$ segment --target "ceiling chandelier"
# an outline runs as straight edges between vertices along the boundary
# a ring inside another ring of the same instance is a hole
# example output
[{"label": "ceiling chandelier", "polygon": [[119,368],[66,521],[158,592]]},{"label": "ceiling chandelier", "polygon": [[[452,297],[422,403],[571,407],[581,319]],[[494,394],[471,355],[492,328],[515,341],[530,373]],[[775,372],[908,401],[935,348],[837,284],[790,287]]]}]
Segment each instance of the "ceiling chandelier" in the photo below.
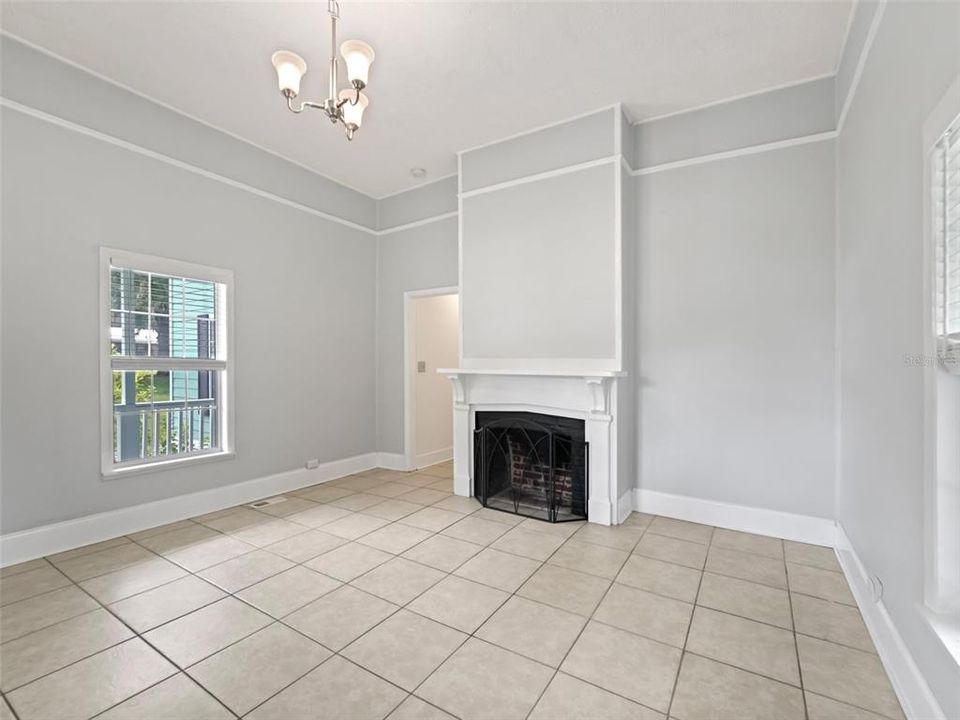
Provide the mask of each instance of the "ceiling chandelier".
[{"label": "ceiling chandelier", "polygon": [[339,47],[345,63],[350,87],[338,91],[337,24],[339,18],[339,3],[335,0],[328,0],[327,10],[331,20],[331,54],[329,60],[329,88],[327,100],[321,102],[302,101],[298,107],[293,105],[293,101],[299,93],[301,80],[307,69],[304,59],[292,51],[281,50],[272,54],[272,63],[277,72],[279,88],[286,100],[288,109],[297,115],[307,108],[321,109],[332,123],[343,123],[348,141],[352,140],[362,121],[362,115],[368,104],[368,98],[362,91],[367,85],[369,68],[374,59],[374,50],[366,43],[359,40],[347,40]]}]

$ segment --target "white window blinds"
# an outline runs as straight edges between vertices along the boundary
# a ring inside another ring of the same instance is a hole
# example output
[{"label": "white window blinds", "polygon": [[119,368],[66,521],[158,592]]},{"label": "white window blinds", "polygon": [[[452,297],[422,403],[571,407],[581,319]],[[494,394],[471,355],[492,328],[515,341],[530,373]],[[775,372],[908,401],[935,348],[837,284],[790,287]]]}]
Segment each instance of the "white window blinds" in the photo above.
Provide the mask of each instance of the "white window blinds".
[{"label": "white window blinds", "polygon": [[936,289],[935,304],[936,332],[939,340],[941,359],[944,365],[956,371],[960,365],[956,357],[960,352],[960,126],[952,128],[945,133],[934,148],[932,167],[933,177],[932,188],[933,194],[932,203],[933,215],[932,224],[936,249],[935,267]]}]

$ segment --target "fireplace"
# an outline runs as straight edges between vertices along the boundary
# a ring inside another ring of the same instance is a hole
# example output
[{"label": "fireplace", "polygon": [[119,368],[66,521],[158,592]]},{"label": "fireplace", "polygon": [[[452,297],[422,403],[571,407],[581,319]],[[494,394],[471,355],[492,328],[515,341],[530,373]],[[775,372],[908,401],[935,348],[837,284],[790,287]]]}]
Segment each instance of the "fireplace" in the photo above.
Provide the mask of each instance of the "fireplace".
[{"label": "fireplace", "polygon": [[560,522],[587,519],[588,478],[588,444],[585,439],[585,421],[579,419],[528,412],[502,411],[479,411],[475,413],[474,460],[475,494],[482,506],[552,522]]}]

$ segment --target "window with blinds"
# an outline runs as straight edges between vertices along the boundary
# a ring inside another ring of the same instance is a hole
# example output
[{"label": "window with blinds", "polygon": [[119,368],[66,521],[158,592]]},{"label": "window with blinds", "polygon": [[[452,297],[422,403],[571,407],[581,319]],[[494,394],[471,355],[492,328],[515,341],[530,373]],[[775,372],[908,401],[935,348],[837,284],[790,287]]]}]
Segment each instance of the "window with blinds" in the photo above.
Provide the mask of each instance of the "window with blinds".
[{"label": "window with blinds", "polygon": [[943,365],[957,371],[960,365],[957,361],[960,354],[960,126],[950,129],[942,136],[934,148],[932,160],[932,225],[936,250],[935,285],[935,313],[936,331],[940,344],[939,351]]},{"label": "window with blinds", "polygon": [[104,449],[105,472],[225,452],[227,431],[225,411],[228,365],[226,349],[228,284],[225,272],[197,267],[194,273],[188,265],[164,260],[113,254],[107,266],[109,293],[107,316],[110,337],[105,339],[109,377],[109,406],[108,431]]}]

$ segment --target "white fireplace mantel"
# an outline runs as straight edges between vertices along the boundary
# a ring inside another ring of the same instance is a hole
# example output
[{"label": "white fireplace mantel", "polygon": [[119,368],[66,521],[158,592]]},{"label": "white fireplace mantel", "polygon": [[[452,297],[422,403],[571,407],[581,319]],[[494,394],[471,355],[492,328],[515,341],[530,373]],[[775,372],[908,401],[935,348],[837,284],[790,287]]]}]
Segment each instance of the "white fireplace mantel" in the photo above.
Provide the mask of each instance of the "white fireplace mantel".
[{"label": "white fireplace mantel", "polygon": [[454,392],[454,490],[457,495],[470,496],[474,495],[473,478],[473,437],[476,410],[525,411],[584,419],[586,439],[590,446],[588,520],[605,525],[618,524],[617,467],[617,404],[618,379],[626,376],[625,372],[590,369],[556,370],[455,368],[436,371],[452,380]]}]

